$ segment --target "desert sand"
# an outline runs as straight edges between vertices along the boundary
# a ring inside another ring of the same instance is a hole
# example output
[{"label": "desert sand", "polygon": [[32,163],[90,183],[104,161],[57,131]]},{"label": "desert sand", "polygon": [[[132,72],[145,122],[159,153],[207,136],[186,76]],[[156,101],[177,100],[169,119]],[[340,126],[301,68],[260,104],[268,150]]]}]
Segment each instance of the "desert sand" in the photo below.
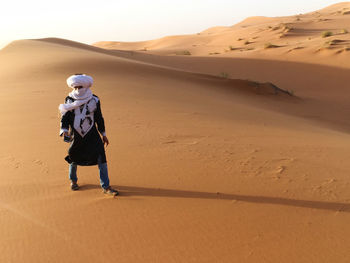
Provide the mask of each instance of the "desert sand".
[{"label": "desert sand", "polygon": [[[323,39],[322,32],[346,29],[350,16],[346,14],[350,5],[347,1],[312,13],[290,17],[265,18],[261,17],[250,18],[232,27],[216,27],[192,36],[177,36],[137,43],[101,42],[92,46],[57,38],[14,41],[0,51],[1,108],[0,117],[2,128],[0,162],[1,167],[0,194],[0,262],[293,262],[350,262],[350,226],[350,124],[349,53],[346,48],[350,35],[344,32]],[[106,149],[111,184],[122,193],[116,198],[104,196],[100,188],[97,167],[78,167],[78,174],[81,190],[74,192],[69,189],[68,166],[64,159],[68,146],[58,135],[59,125],[58,104],[62,103],[69,90],[64,81],[69,75],[82,72],[94,76],[93,92],[100,97],[110,144]],[[216,55],[230,45],[242,48],[241,41],[253,39],[252,50],[231,50]],[[272,26],[294,23],[284,37]],[[334,39],[343,40],[334,45],[318,50],[322,43]],[[263,48],[266,41],[276,45],[284,47]]]}]

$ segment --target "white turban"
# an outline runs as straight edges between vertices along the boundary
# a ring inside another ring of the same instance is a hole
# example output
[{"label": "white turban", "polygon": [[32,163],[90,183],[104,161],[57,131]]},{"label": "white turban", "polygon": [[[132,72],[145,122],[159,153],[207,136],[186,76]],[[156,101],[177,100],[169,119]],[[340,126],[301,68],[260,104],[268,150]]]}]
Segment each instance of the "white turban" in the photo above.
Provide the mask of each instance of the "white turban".
[{"label": "white turban", "polygon": [[81,86],[85,88],[89,88],[92,86],[93,82],[93,78],[90,76],[83,74],[76,74],[78,75],[73,75],[68,78],[67,81],[67,85],[72,88],[76,87],[77,86]]},{"label": "white turban", "polygon": [[78,74],[70,76],[67,80],[67,85],[72,88],[79,86],[80,86],[84,87],[80,89],[75,89],[71,92],[69,93],[69,97],[73,98],[75,101],[71,103],[60,104],[59,106],[59,110],[62,116],[68,111],[75,109],[88,102],[92,99],[93,95],[91,90],[90,89],[93,83],[93,78],[87,75],[83,74]]}]

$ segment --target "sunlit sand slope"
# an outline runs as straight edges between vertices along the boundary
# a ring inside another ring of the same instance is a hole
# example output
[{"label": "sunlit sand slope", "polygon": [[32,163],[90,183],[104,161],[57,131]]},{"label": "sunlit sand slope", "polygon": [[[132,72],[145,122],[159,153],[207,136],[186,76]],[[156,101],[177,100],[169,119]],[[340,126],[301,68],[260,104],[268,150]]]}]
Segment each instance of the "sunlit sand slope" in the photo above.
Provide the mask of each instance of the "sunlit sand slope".
[{"label": "sunlit sand slope", "polygon": [[[303,93],[292,96],[270,84],[254,83],[238,76],[234,79],[187,72],[179,66],[174,71],[172,62],[167,65],[147,60],[126,58],[126,53],[109,51],[65,40],[48,39],[16,41],[0,51],[0,120],[2,124],[0,163],[1,167],[0,179],[0,262],[211,262],[349,262],[348,244],[350,240],[350,182],[349,175],[350,138],[347,124],[340,121],[345,118],[345,111],[329,108],[327,115],[323,115],[325,102],[321,97],[309,101]],[[80,190],[73,193],[69,188],[67,165],[63,159],[68,146],[58,136],[59,121],[57,107],[69,91],[64,82],[69,75],[82,72],[92,75],[95,81],[92,91],[100,97],[110,144],[106,149],[111,182],[122,194],[116,199],[105,196],[100,192],[97,167],[78,167]],[[200,61],[194,60],[193,67],[200,67]]]}]

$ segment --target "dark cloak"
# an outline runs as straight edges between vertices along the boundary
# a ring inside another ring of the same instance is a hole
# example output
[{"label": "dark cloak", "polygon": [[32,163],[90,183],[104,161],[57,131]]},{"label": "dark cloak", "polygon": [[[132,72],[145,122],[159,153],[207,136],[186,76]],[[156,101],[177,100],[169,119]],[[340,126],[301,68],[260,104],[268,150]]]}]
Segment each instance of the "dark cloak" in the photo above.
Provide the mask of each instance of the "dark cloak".
[{"label": "dark cloak", "polygon": [[[102,135],[105,131],[104,121],[101,110],[101,106],[100,101],[96,95],[93,95],[93,99],[97,100],[96,107],[93,113],[93,126],[87,133],[82,136],[75,130],[74,126],[75,114],[75,110],[68,111],[62,116],[61,121],[61,129],[71,130],[71,134],[72,138],[68,152],[68,156],[65,157],[65,160],[69,163],[74,163],[78,165],[86,166],[97,165],[98,163],[98,158],[101,158],[101,163],[106,163],[106,157],[103,143],[99,131]],[[69,96],[65,98],[65,103],[71,103],[76,100]],[[79,107],[81,111],[85,104]]]}]

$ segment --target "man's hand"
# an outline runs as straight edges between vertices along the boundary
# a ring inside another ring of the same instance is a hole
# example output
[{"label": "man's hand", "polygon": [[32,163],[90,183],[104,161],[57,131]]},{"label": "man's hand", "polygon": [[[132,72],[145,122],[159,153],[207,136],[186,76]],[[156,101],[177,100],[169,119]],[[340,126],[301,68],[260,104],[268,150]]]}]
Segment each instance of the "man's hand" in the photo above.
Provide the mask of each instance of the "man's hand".
[{"label": "man's hand", "polygon": [[107,147],[109,145],[109,141],[107,137],[105,136],[103,136],[103,142],[105,146],[105,143]]}]

